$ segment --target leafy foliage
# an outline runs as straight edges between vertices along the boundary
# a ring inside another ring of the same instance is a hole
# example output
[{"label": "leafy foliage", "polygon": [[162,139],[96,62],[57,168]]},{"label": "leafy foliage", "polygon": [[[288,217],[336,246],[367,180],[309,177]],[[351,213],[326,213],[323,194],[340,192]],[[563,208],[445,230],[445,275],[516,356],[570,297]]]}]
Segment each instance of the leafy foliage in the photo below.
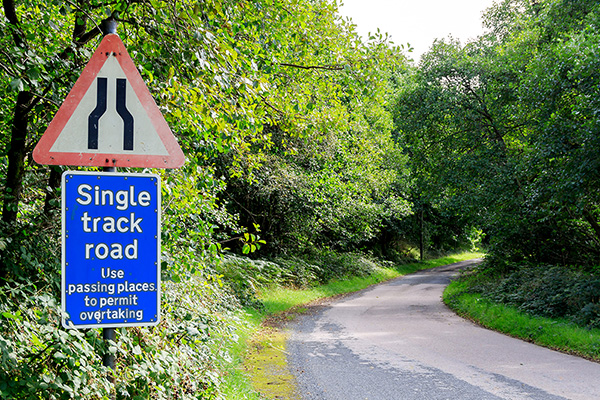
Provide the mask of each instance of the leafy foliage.
[{"label": "leafy foliage", "polygon": [[[0,38],[0,171],[2,178],[2,220],[0,224],[0,351],[0,393],[7,398],[162,398],[219,398],[220,365],[228,360],[226,348],[235,339],[233,311],[253,301],[256,288],[274,282],[300,286],[370,270],[372,262],[357,252],[342,257],[325,247],[352,251],[384,237],[388,224],[411,212],[403,193],[406,185],[405,158],[390,136],[392,118],[382,105],[389,93],[388,82],[392,73],[404,71],[406,58],[379,33],[363,44],[350,23],[338,17],[336,1],[262,0],[251,3],[226,0],[210,1],[51,1],[43,6],[34,1],[4,1],[0,29],[7,33]],[[58,206],[61,167],[41,167],[31,160],[31,151],[100,40],[101,27],[107,18],[119,21],[118,32],[185,153],[186,165],[178,171],[162,170],[162,235],[163,321],[155,328],[119,329],[116,342],[105,345],[97,330],[65,331],[60,326]],[[241,255],[269,249],[273,261],[251,261],[235,256],[222,257],[226,249]],[[117,355],[117,370],[112,383],[98,356],[108,351]]]},{"label": "leafy foliage", "polygon": [[[308,38],[309,30],[290,52],[280,49],[279,66],[268,67],[274,78],[267,102],[275,117],[264,126],[263,133],[269,137],[269,142],[252,145],[252,150],[262,155],[261,166],[231,179],[225,196],[227,209],[233,214],[238,215],[243,226],[259,225],[264,229],[267,252],[274,255],[305,251],[316,245],[347,250],[381,238],[385,220],[401,218],[409,212],[410,206],[402,196],[406,185],[405,158],[390,136],[392,126],[389,112],[381,106],[389,92],[389,75],[404,70],[404,58],[397,49],[388,47],[381,36],[364,45],[347,25],[323,15],[323,3],[308,12],[318,13],[319,17],[306,23],[319,37]],[[229,153],[221,157],[220,170],[231,170],[236,161],[235,154]],[[314,45],[324,40],[335,43],[334,47]],[[293,26],[297,23],[286,17],[284,21]]]},{"label": "leafy foliage", "polygon": [[595,114],[597,97],[596,52],[598,5],[593,2],[545,1],[532,3],[508,0],[494,6],[485,17],[489,33],[465,45],[452,40],[437,41],[415,71],[406,77],[399,90],[395,105],[398,140],[408,150],[423,201],[441,210],[460,216],[463,226],[473,225],[482,228],[488,240],[490,256],[499,263],[501,259],[566,265],[571,264],[594,265],[600,262],[596,156],[598,134]]},{"label": "leafy foliage", "polygon": [[[209,285],[196,277],[180,284],[166,283],[163,293],[163,320],[156,328],[120,328],[117,340],[106,345],[98,330],[65,330],[60,327],[61,315],[60,305],[53,296],[39,291],[33,285],[21,284],[0,289],[0,328],[3,333],[0,342],[0,394],[3,398],[20,399],[42,398],[53,399],[66,399],[71,398],[96,399],[105,398],[114,393],[117,398],[163,398],[214,398],[218,393],[220,363],[228,361],[226,348],[231,341],[236,340],[234,320],[230,314],[236,306],[235,300],[226,296],[217,285]],[[118,355],[115,385],[108,379],[113,373],[102,365],[99,355],[107,351]]]},{"label": "leafy foliage", "polygon": [[313,251],[300,257],[294,256],[281,256],[274,258],[270,261],[262,260],[254,260],[231,255],[227,255],[216,267],[219,278],[228,283],[232,293],[240,302],[244,306],[262,309],[262,305],[258,297],[261,292],[270,290],[274,287],[280,286],[296,288],[306,288],[336,280],[353,277],[367,277],[385,262],[358,252],[347,252],[341,253],[331,250],[323,249]]},{"label": "leafy foliage", "polygon": [[568,320],[588,329],[596,329],[600,327],[600,279],[597,275],[578,269],[547,265],[529,265],[511,265],[509,270],[500,275],[495,269],[488,266],[482,266],[476,279],[469,279],[467,292],[480,294],[484,297],[494,302],[508,304],[528,313],[541,316]]},{"label": "leafy foliage", "polygon": [[[391,142],[367,143],[366,132],[359,135],[364,143],[360,151],[346,148],[356,146],[349,137],[343,142],[332,134],[319,143],[311,137],[298,144],[298,153],[286,156],[272,155],[266,161],[263,167],[255,172],[255,179],[251,181],[240,179],[232,182],[227,192],[228,210],[239,215],[245,225],[252,223],[263,227],[268,248],[274,254],[306,251],[317,244],[347,250],[381,238],[387,220],[396,220],[409,213],[410,204],[401,197],[403,158]],[[397,157],[397,164],[391,161]]]}]

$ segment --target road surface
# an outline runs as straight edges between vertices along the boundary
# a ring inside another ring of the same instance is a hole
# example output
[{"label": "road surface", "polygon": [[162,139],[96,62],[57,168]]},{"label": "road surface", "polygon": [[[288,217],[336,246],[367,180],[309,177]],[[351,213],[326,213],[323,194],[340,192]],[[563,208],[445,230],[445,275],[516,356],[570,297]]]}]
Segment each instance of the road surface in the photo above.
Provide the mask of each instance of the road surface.
[{"label": "road surface", "polygon": [[290,368],[297,378],[303,399],[344,400],[405,400],[418,399],[487,400],[508,399],[555,400],[559,399],[588,400],[600,399],[600,364],[550,350],[482,328],[457,316],[441,302],[442,291],[452,276],[471,262],[462,262],[409,275],[358,293],[329,305],[320,307],[298,318],[292,327],[292,333],[288,345],[288,360]]}]

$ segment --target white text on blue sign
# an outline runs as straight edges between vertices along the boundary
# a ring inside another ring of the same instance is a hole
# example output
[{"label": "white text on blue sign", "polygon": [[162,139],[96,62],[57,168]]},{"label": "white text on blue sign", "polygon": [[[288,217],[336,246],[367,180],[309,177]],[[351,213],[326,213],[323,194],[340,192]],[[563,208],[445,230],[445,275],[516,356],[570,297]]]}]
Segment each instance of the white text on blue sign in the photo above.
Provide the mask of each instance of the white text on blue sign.
[{"label": "white text on blue sign", "polygon": [[160,311],[159,299],[160,281],[159,257],[160,241],[160,186],[158,176],[143,174],[94,174],[79,172],[67,172],[63,176],[63,308],[69,314],[69,320],[62,323],[67,326],[69,322],[76,327],[125,326],[153,325],[158,322]]}]

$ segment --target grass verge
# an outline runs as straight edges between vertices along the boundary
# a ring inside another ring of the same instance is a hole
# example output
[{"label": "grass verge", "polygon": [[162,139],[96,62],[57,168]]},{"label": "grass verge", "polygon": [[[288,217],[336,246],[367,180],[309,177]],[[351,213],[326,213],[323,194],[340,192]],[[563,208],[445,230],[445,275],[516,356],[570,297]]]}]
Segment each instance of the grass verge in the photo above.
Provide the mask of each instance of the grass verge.
[{"label": "grass verge", "polygon": [[441,258],[420,262],[401,265],[393,267],[379,268],[369,276],[363,277],[354,277],[343,280],[333,280],[327,284],[305,289],[298,289],[283,287],[273,287],[260,293],[259,296],[265,307],[265,316],[269,316],[290,310],[294,307],[309,303],[316,300],[357,291],[382,282],[422,270],[450,264],[471,259],[483,257],[483,253],[466,252]]},{"label": "grass verge", "polygon": [[475,293],[469,293],[470,280],[477,277],[464,277],[460,280],[454,281],[446,288],[443,297],[444,302],[457,313],[487,328],[549,348],[600,362],[600,330],[594,329],[590,330],[582,328],[571,322],[529,315],[514,307],[492,302]]},{"label": "grass verge", "polygon": [[263,291],[258,295],[264,306],[264,310],[247,309],[245,314],[240,316],[240,338],[238,347],[233,350],[233,359],[223,386],[224,398],[231,399],[297,399],[294,379],[287,369],[286,357],[286,332],[279,327],[266,326],[265,321],[293,319],[294,314],[306,311],[302,306],[317,300],[354,292],[382,282],[422,270],[482,257],[482,253],[467,252],[432,260],[378,269],[367,277],[354,277],[344,280],[334,280],[325,285],[304,289],[295,289],[276,286]]}]

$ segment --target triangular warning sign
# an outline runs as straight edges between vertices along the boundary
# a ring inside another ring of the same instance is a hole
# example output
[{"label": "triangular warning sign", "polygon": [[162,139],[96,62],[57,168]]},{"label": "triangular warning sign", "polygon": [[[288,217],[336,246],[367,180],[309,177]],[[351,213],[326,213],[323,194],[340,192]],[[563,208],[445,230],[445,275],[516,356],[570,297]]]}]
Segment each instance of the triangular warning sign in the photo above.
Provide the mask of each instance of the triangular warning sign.
[{"label": "triangular warning sign", "polygon": [[41,164],[113,167],[130,167],[177,168],[184,164],[184,156],[176,140],[121,40],[116,34],[108,34],[103,39],[32,153],[34,160]]}]

